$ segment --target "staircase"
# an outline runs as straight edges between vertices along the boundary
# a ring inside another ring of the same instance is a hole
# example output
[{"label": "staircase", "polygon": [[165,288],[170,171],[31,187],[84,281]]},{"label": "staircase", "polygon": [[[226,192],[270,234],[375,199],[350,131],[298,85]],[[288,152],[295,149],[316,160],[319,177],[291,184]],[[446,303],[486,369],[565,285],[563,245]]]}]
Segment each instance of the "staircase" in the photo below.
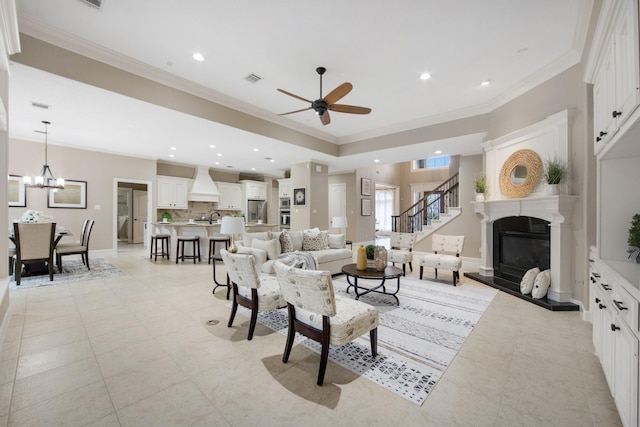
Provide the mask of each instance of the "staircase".
[{"label": "staircase", "polygon": [[416,233],[416,242],[421,240],[461,214],[461,210],[459,207],[459,174],[456,173],[433,190],[428,192],[417,202],[402,213],[396,216],[392,216],[392,231],[401,232]]}]

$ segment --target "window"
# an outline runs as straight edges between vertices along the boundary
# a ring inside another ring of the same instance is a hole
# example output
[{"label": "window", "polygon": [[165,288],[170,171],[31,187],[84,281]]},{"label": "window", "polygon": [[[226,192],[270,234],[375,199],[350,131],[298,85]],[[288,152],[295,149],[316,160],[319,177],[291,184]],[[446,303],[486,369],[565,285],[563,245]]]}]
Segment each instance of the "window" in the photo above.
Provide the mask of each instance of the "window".
[{"label": "window", "polygon": [[449,167],[450,163],[450,156],[441,156],[437,157],[433,157],[425,159],[415,160],[413,163],[413,169],[416,170],[427,169],[444,168]]},{"label": "window", "polygon": [[391,231],[392,227],[391,221],[391,217],[394,213],[394,199],[395,191],[392,189],[376,189],[375,194],[375,198],[376,208],[375,213],[376,217],[377,229],[381,231]]}]

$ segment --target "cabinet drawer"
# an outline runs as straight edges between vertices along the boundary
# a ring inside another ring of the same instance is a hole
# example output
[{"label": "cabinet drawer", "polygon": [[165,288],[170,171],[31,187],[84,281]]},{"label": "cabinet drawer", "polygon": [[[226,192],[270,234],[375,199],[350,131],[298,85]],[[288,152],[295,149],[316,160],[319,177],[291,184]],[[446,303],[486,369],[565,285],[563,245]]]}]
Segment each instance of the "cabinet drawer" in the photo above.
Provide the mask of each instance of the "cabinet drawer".
[{"label": "cabinet drawer", "polygon": [[621,286],[616,286],[613,296],[613,303],[619,315],[636,334],[639,330],[638,319],[639,302],[632,296]]}]

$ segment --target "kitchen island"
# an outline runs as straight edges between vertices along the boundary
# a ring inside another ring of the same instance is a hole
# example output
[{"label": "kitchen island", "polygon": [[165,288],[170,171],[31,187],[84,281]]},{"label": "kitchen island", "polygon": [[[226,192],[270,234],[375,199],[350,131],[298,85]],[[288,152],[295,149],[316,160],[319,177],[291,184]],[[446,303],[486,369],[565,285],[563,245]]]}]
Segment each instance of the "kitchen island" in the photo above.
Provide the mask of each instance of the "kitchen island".
[{"label": "kitchen island", "polygon": [[[214,236],[221,236],[220,229],[222,223],[216,222],[210,223],[207,221],[196,221],[194,222],[160,222],[150,223],[150,232],[153,234],[163,233],[171,235],[171,256],[175,259],[177,247],[177,236],[200,236],[201,261],[205,262],[208,260],[209,252],[208,238]],[[245,223],[245,232],[277,231],[278,224],[271,224]],[[185,248],[185,255],[192,255],[192,249],[188,244]],[[236,235],[235,239],[242,239],[242,235]],[[221,244],[217,246],[218,251]]]}]

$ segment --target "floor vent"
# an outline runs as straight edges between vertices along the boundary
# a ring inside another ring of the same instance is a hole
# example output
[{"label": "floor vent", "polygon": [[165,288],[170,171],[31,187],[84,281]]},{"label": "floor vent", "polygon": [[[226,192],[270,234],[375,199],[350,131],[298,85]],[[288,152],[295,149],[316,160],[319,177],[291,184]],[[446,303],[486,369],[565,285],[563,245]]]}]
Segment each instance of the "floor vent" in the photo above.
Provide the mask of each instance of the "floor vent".
[{"label": "floor vent", "polygon": [[93,7],[100,9],[104,0],[80,0],[84,3]]},{"label": "floor vent", "polygon": [[247,76],[244,78],[248,81],[252,83],[255,83],[261,80],[262,78],[259,76],[255,74],[252,73]]}]

